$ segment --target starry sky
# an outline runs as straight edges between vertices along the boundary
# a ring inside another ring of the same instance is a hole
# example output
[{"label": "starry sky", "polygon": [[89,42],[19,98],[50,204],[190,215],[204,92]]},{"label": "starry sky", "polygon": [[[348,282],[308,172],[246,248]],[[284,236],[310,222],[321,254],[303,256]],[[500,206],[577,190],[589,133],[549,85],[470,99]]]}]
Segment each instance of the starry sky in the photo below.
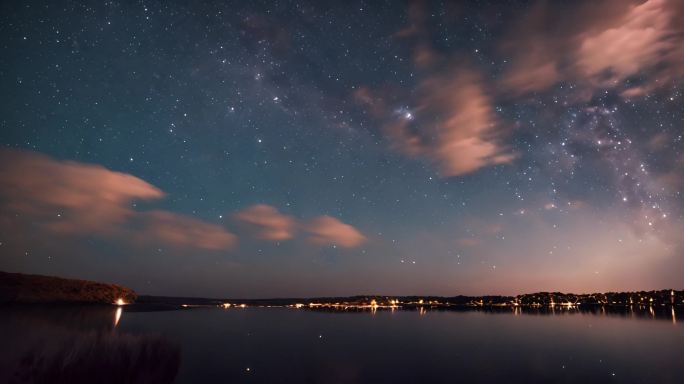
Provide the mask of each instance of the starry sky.
[{"label": "starry sky", "polygon": [[684,93],[684,4],[676,0],[606,0],[596,1],[359,2],[283,1],[218,2],[66,2],[3,1],[0,11],[0,270],[117,282],[147,294],[249,298],[369,294],[403,295],[512,294],[542,290],[583,292],[617,290],[684,288],[684,201]]}]

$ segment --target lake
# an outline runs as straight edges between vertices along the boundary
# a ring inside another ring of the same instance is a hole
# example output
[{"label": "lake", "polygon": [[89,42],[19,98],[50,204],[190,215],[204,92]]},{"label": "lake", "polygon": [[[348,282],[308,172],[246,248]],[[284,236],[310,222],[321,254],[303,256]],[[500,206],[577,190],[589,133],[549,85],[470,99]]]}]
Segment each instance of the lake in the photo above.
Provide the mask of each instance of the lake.
[{"label": "lake", "polygon": [[0,306],[0,382],[128,382],[303,383],[648,383],[683,383],[682,363],[684,355],[684,327],[676,320],[680,313],[669,307],[579,311],[574,309],[525,311],[509,309],[493,311],[475,310],[462,311],[416,310],[357,311],[353,312],[282,308],[198,308],[170,311],[146,311],[130,307],[68,306]]}]

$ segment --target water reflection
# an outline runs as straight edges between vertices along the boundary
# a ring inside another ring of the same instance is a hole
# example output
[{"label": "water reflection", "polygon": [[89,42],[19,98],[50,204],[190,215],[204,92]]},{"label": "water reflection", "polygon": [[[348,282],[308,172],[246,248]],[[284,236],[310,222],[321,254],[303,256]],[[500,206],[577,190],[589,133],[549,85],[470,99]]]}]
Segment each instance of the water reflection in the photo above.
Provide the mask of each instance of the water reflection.
[{"label": "water reflection", "polygon": [[554,306],[543,307],[511,306],[472,307],[466,306],[453,306],[449,307],[443,306],[424,305],[386,308],[367,308],[351,307],[339,308],[321,307],[309,308],[305,307],[301,310],[308,311],[334,313],[374,313],[385,310],[398,311],[416,311],[422,316],[431,311],[444,312],[478,312],[490,314],[512,314],[516,316],[526,315],[541,316],[591,315],[605,317],[620,317],[638,319],[668,320],[676,324],[676,316],[684,311],[684,307],[667,305],[659,306],[645,306],[641,305],[617,306],[585,305],[572,305],[558,304]]},{"label": "water reflection", "polygon": [[121,307],[85,306],[18,306],[0,309],[0,336],[5,344],[13,347],[0,350],[0,382],[17,383],[80,383],[87,382],[110,383],[168,383],[174,380],[180,365],[180,350],[178,346],[157,335],[138,335],[116,331],[125,310]]},{"label": "water reflection", "polygon": [[[324,309],[306,306],[287,308],[230,307],[224,308],[199,307],[190,309],[148,312],[139,306],[105,307],[0,307],[0,383],[76,383],[239,382],[381,383],[406,382],[528,383],[537,382],[571,383],[576,382],[679,382],[669,367],[675,365],[684,350],[684,333],[676,321],[683,308],[668,306],[585,306],[559,305],[555,307],[442,307],[425,303],[412,307],[349,309]],[[646,355],[635,344],[650,349]]]},{"label": "water reflection", "polygon": [[114,326],[116,327],[119,323],[120,322],[123,311],[123,308],[119,307],[116,309],[114,321]]},{"label": "water reflection", "polygon": [[674,307],[671,308],[672,323],[675,324],[677,323],[676,316],[676,312]]}]

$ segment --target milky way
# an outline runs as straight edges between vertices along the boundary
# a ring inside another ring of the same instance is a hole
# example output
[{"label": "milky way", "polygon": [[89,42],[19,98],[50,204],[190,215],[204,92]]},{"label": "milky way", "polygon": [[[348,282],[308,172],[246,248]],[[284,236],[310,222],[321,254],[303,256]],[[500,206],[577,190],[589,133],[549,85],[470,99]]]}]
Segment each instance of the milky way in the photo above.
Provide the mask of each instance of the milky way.
[{"label": "milky way", "polygon": [[2,87],[0,129],[0,269],[120,282],[144,293],[246,297],[363,294],[487,294],[545,290],[577,291],[682,288],[683,173],[684,75],[684,6],[676,0],[608,0],[559,4],[531,1],[466,4],[434,2],[262,2],[185,4],[174,2],[80,4],[4,2],[0,14],[0,80]]}]

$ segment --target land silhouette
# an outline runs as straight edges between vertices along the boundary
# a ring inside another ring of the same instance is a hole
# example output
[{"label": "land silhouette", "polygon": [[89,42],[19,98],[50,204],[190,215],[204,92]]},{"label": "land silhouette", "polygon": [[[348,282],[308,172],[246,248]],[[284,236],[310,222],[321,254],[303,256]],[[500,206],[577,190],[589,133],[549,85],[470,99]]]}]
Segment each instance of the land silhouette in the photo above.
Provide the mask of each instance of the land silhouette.
[{"label": "land silhouette", "polygon": [[646,291],[593,293],[538,292],[513,296],[497,295],[469,296],[464,295],[450,296],[403,296],[361,295],[341,297],[285,298],[253,299],[181,297],[138,295],[134,290],[119,285],[83,280],[78,280],[47,276],[0,272],[0,303],[72,303],[133,304],[140,306],[164,308],[190,308],[200,306],[221,306],[227,308],[233,306],[274,306],[325,309],[370,309],[433,307],[540,307],[613,306],[684,306],[684,290],[667,289]]}]

